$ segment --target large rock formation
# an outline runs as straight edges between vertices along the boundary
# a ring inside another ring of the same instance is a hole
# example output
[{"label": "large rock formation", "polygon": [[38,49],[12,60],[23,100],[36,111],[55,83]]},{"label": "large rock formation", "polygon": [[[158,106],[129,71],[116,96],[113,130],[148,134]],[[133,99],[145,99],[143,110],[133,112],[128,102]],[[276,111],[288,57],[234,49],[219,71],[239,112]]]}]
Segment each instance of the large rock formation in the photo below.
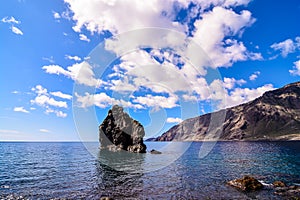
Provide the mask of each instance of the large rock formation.
[{"label": "large rock formation", "polygon": [[[213,113],[211,113],[185,120],[181,123],[173,127],[159,137],[156,138],[155,141],[200,141],[206,139],[208,134],[210,134],[209,140],[290,140],[295,139],[300,140],[300,82],[295,82],[297,83],[289,84],[282,88],[264,93],[262,96],[250,102]],[[214,127],[219,129],[218,134],[210,133],[209,127],[213,115],[215,116],[222,115],[224,112],[224,118],[219,127]]]},{"label": "large rock formation", "polygon": [[143,138],[145,134],[143,126],[137,121],[131,118],[128,114],[123,111],[123,108],[115,104],[109,112],[107,116],[99,127],[99,139],[101,144],[101,148],[107,148],[113,150],[126,150],[131,152],[142,153],[146,153],[146,146],[143,142]]}]

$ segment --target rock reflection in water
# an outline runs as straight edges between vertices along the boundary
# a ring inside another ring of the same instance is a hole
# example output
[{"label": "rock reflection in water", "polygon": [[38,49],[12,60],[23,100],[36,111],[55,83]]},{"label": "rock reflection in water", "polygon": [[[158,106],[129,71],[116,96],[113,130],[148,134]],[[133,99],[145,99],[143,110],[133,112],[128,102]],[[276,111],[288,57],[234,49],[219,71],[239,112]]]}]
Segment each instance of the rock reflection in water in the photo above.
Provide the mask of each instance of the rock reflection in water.
[{"label": "rock reflection in water", "polygon": [[124,151],[117,152],[113,152],[105,149],[101,149],[98,154],[98,159],[96,164],[97,172],[97,178],[98,190],[102,197],[103,196],[111,197],[115,199],[134,198],[140,199],[142,194],[144,184],[142,178],[143,174],[142,169],[142,165],[144,161],[144,155],[142,154],[132,153]]}]

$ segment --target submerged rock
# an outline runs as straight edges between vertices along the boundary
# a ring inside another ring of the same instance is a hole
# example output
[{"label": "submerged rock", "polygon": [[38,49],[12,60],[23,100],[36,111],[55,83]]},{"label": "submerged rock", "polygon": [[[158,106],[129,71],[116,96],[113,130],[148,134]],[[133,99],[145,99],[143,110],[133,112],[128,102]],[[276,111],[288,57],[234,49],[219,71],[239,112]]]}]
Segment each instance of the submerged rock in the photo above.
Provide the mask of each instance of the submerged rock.
[{"label": "submerged rock", "polygon": [[143,138],[145,134],[144,128],[139,122],[131,118],[128,114],[123,111],[123,108],[115,104],[109,112],[107,116],[99,127],[99,139],[101,144],[101,148],[106,149],[114,150],[115,151],[124,150],[132,152],[141,153],[146,153],[146,146],[143,142]]},{"label": "submerged rock", "polygon": [[149,152],[152,154],[163,154],[161,152],[154,149],[153,149]]},{"label": "submerged rock", "polygon": [[263,188],[263,185],[256,179],[250,176],[244,176],[243,178],[239,179],[235,179],[228,182],[228,184],[239,189],[243,191],[255,191],[259,190]]}]

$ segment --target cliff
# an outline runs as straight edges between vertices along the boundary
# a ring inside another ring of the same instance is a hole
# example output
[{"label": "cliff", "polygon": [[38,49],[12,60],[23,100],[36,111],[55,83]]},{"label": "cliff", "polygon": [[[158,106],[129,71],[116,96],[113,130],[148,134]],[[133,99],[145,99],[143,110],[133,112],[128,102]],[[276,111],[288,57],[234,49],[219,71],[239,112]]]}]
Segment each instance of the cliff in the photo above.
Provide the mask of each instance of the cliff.
[{"label": "cliff", "polygon": [[[296,82],[285,86],[285,87],[264,93],[261,97],[247,103],[223,110],[189,119],[185,120],[181,123],[173,127],[158,137],[153,140],[158,141],[200,141],[206,139],[208,134],[211,135],[208,140],[290,140],[295,139],[300,140],[300,82]],[[225,120],[216,128],[213,130],[220,130],[214,136],[208,128],[211,122],[212,116],[222,115],[223,112]]]}]

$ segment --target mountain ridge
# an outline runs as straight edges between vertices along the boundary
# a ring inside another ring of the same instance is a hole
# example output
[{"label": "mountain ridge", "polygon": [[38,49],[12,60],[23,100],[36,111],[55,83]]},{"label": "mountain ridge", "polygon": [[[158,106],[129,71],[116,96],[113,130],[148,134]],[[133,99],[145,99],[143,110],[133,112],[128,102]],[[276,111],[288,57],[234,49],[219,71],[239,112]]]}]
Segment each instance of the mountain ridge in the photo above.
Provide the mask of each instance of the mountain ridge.
[{"label": "mountain ridge", "polygon": [[[147,141],[192,141],[215,140],[224,140],[228,141],[235,140],[239,141],[264,140],[300,140],[300,82],[296,82],[294,83],[288,84],[281,88],[266,92],[261,96],[251,101],[229,108],[187,119],[171,128],[160,136]],[[214,123],[211,123],[212,119]]]}]

